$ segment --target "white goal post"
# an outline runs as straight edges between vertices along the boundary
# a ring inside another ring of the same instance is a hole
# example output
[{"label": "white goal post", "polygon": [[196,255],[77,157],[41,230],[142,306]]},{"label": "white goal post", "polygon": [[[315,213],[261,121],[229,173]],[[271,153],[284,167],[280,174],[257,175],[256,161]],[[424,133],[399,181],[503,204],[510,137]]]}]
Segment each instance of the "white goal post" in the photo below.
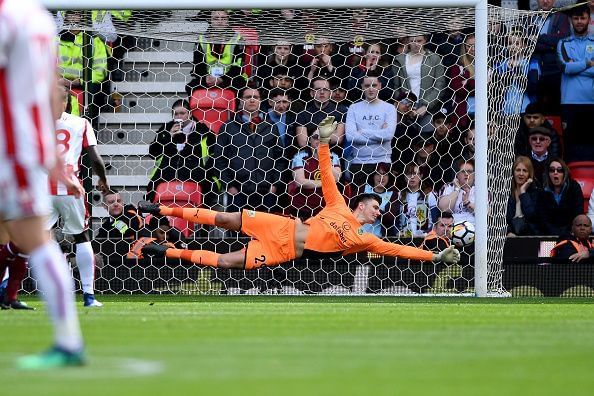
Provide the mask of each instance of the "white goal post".
[{"label": "white goal post", "polygon": [[[475,144],[476,178],[475,185],[476,207],[475,275],[474,292],[477,297],[487,297],[488,267],[488,221],[489,203],[488,180],[488,102],[488,29],[489,25],[487,0],[372,0],[365,3],[365,8],[395,8],[399,7],[418,8],[431,7],[446,8],[453,7],[474,9],[475,27],[475,79],[476,91],[475,125],[476,131]],[[240,9],[248,7],[252,9],[263,9],[280,8],[276,3],[266,0],[240,1],[222,0],[197,2],[193,0],[132,0],[125,2],[117,0],[91,0],[87,1],[49,0],[40,1],[50,10],[117,10],[121,9],[140,10],[183,10]],[[361,8],[362,2],[353,0],[301,0],[291,3],[291,8],[302,9],[314,9],[319,8],[330,9]]]}]

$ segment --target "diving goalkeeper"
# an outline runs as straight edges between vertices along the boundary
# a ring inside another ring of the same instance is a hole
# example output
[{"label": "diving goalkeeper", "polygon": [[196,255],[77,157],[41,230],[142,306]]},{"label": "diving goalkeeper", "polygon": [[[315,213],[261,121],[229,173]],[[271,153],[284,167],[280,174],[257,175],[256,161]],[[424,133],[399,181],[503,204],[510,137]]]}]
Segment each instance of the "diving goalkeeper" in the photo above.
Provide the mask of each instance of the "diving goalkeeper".
[{"label": "diving goalkeeper", "polygon": [[324,119],[318,126],[320,136],[319,157],[323,195],[327,206],[315,216],[302,222],[298,219],[245,209],[241,212],[229,213],[200,208],[171,208],[152,203],[141,203],[138,208],[140,212],[179,217],[191,222],[216,226],[235,231],[240,231],[253,238],[244,249],[224,254],[219,254],[213,251],[177,249],[155,244],[148,244],[142,250],[144,255],[186,260],[199,265],[230,269],[241,269],[250,270],[266,266],[274,266],[300,258],[321,258],[336,257],[366,251],[382,255],[399,257],[404,259],[440,261],[449,264],[458,263],[461,254],[452,246],[437,253],[413,247],[386,242],[374,235],[363,231],[362,225],[373,223],[380,214],[380,197],[375,194],[361,194],[355,198],[355,208],[352,212],[345,202],[336,185],[332,170],[329,147],[330,138],[336,128],[333,116]]}]

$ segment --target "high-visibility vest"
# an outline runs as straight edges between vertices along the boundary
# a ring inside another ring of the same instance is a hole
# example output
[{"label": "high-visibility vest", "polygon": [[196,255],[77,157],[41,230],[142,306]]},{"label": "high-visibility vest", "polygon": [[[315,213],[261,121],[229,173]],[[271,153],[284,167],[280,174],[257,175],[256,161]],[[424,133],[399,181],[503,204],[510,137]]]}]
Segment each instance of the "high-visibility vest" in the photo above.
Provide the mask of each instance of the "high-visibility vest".
[{"label": "high-visibility vest", "polygon": [[[70,80],[79,79],[83,80],[82,70],[83,64],[83,33],[81,32],[75,36],[74,42],[60,40],[59,47],[59,70],[62,76]],[[92,73],[91,82],[96,83],[103,82],[107,76],[107,57],[108,51],[105,43],[98,37],[93,37],[93,55],[92,64],[93,68]]]},{"label": "high-visibility vest", "polygon": [[567,239],[568,240],[563,240],[556,244],[551,251],[550,256],[552,257],[556,257],[557,255],[558,248],[559,248],[568,243],[572,245],[576,251],[576,252],[587,251],[594,248],[594,243],[591,241],[587,241],[588,246],[573,240]]},{"label": "high-visibility vest", "polygon": [[238,45],[242,36],[236,33],[232,39],[224,44],[224,48],[223,53],[218,56],[212,53],[212,44],[206,41],[204,35],[199,35],[198,40],[198,44],[205,56],[204,58],[208,68],[208,73],[214,76],[218,77],[226,74],[231,66],[237,66],[241,67],[242,61],[239,56],[234,62],[233,58],[236,45]]},{"label": "high-visibility vest", "polygon": [[111,15],[113,17],[124,22],[128,21],[132,14],[132,10],[108,10],[110,11],[102,10],[93,10],[91,14],[92,21],[102,21],[105,16],[105,14],[109,12]]},{"label": "high-visibility vest", "polygon": [[71,93],[70,98],[70,106],[71,104],[70,114],[77,116],[80,116],[80,104],[76,95],[72,95]]}]

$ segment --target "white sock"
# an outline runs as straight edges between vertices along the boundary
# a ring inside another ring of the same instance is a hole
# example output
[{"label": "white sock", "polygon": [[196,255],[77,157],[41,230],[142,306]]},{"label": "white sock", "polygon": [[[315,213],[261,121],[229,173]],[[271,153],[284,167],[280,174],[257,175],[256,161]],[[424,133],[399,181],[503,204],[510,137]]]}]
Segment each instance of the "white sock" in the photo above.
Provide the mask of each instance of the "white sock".
[{"label": "white sock", "polygon": [[75,306],[72,277],[66,261],[56,241],[51,240],[36,249],[30,254],[29,263],[47,306],[47,310],[53,323],[55,340],[56,345],[70,351],[76,351],[81,349],[83,345],[82,337]]},{"label": "white sock", "polygon": [[79,271],[82,288],[84,293],[94,294],[94,283],[95,261],[91,242],[85,242],[76,244],[76,261]]}]

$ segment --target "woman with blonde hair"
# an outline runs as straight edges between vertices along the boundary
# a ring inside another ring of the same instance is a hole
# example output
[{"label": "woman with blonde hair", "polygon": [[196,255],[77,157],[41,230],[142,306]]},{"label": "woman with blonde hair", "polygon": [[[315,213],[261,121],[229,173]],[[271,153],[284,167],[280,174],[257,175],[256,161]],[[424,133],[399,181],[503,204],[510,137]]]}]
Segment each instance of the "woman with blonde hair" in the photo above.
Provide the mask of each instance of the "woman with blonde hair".
[{"label": "woman with blonde hair", "polygon": [[507,236],[534,235],[540,234],[540,225],[538,213],[541,190],[534,178],[534,169],[530,158],[523,156],[518,156],[515,160],[512,167],[512,176],[511,191],[508,200],[506,213],[507,231]]}]

